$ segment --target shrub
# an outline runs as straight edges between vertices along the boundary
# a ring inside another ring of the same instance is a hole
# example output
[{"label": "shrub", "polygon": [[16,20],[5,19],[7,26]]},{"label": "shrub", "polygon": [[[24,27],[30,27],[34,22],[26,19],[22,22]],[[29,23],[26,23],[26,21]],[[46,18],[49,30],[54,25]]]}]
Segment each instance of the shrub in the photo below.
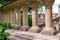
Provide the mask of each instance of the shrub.
[{"label": "shrub", "polygon": [[0,40],[7,40],[7,36],[10,34],[5,32],[5,31],[7,24],[5,23],[0,23]]},{"label": "shrub", "polygon": [[3,27],[4,29],[5,30],[7,26],[7,23],[1,22],[0,21],[0,26],[2,26],[2,27],[0,27],[1,29]]},{"label": "shrub", "polygon": [[10,28],[11,28],[12,24],[11,26],[11,23],[7,23],[7,27]]},{"label": "shrub", "polygon": [[30,26],[31,28],[32,24],[32,15],[29,15],[28,18],[28,26]]}]

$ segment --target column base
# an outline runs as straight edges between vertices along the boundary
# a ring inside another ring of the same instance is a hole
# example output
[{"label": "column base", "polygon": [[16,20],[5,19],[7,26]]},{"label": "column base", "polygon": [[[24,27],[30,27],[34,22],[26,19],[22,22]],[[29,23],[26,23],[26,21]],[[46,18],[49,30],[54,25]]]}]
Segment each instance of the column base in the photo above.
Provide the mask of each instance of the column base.
[{"label": "column base", "polygon": [[19,25],[15,25],[14,28],[15,30],[19,30],[21,26]]},{"label": "column base", "polygon": [[41,32],[42,34],[51,35],[56,35],[57,33],[57,31],[53,28],[44,28]]},{"label": "column base", "polygon": [[29,27],[30,26],[23,26],[19,29],[22,31],[28,31]]},{"label": "column base", "polygon": [[41,30],[41,28],[37,27],[32,27],[27,31],[35,33],[39,33]]}]

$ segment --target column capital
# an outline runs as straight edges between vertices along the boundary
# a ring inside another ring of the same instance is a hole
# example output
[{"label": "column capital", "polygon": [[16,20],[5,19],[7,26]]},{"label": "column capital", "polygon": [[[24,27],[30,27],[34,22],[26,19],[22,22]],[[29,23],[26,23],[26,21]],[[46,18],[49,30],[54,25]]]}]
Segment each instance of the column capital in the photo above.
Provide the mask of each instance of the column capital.
[{"label": "column capital", "polygon": [[11,9],[8,11],[12,12],[15,10]]},{"label": "column capital", "polygon": [[19,13],[20,7],[14,7],[14,12]]},{"label": "column capital", "polygon": [[30,4],[25,4],[20,7],[24,10],[28,9],[29,5]]},{"label": "column capital", "polygon": [[50,1],[45,0],[44,2],[45,6],[51,8],[55,0],[48,0]]},{"label": "column capital", "polygon": [[38,8],[39,4],[40,3],[33,3],[32,6],[32,8]]},{"label": "column capital", "polygon": [[20,11],[20,7],[18,6],[13,8],[15,9],[14,10],[18,11],[19,9]]}]

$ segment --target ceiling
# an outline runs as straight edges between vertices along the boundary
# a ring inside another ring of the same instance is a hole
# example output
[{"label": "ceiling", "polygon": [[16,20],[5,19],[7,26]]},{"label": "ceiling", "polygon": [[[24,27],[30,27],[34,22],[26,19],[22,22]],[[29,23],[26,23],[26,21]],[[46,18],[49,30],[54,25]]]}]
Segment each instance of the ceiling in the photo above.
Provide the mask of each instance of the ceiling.
[{"label": "ceiling", "polygon": [[16,0],[0,0],[0,8],[1,8],[7,4],[12,2]]},{"label": "ceiling", "polygon": [[[8,3],[4,6],[5,7],[0,8],[0,10],[6,10],[12,8],[19,6],[20,7],[26,4],[28,4],[39,3],[43,1],[41,0],[12,0]],[[45,1],[46,0],[44,0],[44,1]]]}]

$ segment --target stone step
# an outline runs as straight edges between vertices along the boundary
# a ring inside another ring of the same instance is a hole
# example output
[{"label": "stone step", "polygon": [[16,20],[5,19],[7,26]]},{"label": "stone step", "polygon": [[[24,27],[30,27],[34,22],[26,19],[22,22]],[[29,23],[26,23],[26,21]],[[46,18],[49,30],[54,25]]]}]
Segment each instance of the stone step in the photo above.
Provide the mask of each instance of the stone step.
[{"label": "stone step", "polygon": [[[25,32],[20,31],[13,33],[10,37],[10,39],[21,40],[59,40],[59,37],[55,36],[48,35],[44,35],[40,33],[35,33]],[[12,37],[11,38],[11,36],[12,36]]]}]

